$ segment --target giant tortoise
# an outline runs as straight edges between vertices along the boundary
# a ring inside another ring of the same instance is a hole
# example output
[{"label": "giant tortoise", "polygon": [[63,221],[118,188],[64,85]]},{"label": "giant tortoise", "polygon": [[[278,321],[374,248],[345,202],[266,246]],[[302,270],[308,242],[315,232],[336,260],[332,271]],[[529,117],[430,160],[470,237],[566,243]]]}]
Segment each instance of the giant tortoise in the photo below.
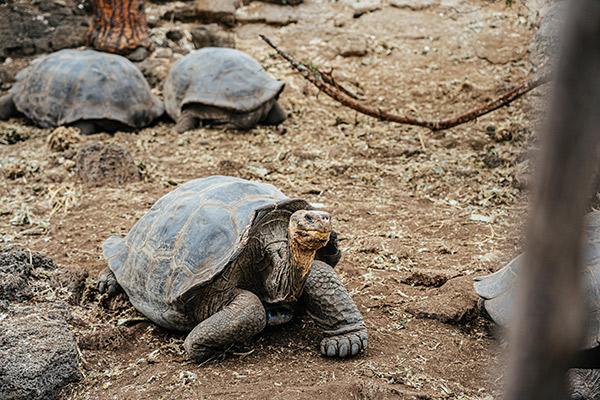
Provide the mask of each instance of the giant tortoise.
[{"label": "giant tortoise", "polygon": [[329,213],[315,210],[306,200],[289,198],[271,185],[227,176],[212,176],[187,182],[158,200],[132,228],[126,237],[111,236],[104,243],[103,252],[109,266],[99,276],[99,290],[111,295],[123,289],[134,307],[155,323],[169,329],[190,332],[184,343],[185,350],[197,361],[201,361],[237,342],[243,341],[262,331],[268,325],[277,325],[290,320],[297,304],[301,303],[323,333],[320,348],[321,354],[332,357],[347,357],[355,355],[367,347],[368,336],[362,316],[334,270],[340,255]]},{"label": "giant tortoise", "polygon": [[162,102],[151,93],[149,85],[142,74],[134,64],[122,56],[89,50],[74,50],[66,49],[38,58],[29,66],[17,74],[16,82],[7,95],[0,98],[0,120],[22,113],[39,127],[46,128],[68,125],[78,127],[83,135],[101,131],[125,130],[144,127],[164,113]]},{"label": "giant tortoise", "polygon": [[278,97],[284,88],[284,83],[274,79],[266,73],[260,64],[248,55],[235,49],[207,47],[191,52],[173,65],[164,84],[164,93],[166,110],[170,117],[177,122],[176,130],[181,133],[205,125],[223,125],[244,130],[252,128],[258,124],[276,125],[285,120],[286,114],[277,102]]},{"label": "giant tortoise", "polygon": [[[583,279],[588,307],[587,330],[587,336],[582,348],[572,365],[573,367],[590,368],[588,369],[572,369],[571,374],[571,399],[600,400],[600,368],[600,331],[600,268],[600,212],[593,212],[586,215],[585,228],[585,254],[584,258],[585,272]],[[507,327],[510,323],[514,310],[515,290],[524,257],[519,255],[504,267],[492,274],[475,278],[474,289],[481,298],[483,307],[492,320],[502,327]]]}]

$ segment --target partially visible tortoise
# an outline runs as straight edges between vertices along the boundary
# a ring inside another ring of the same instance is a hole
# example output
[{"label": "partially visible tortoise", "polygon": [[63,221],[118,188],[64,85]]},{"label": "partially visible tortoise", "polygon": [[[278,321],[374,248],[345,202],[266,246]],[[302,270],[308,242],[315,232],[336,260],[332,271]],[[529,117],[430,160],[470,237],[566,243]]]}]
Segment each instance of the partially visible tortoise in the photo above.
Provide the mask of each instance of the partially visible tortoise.
[{"label": "partially visible tortoise", "polygon": [[0,120],[22,113],[39,127],[48,128],[67,125],[78,127],[83,134],[105,131],[125,130],[147,126],[164,112],[162,102],[151,93],[149,85],[138,68],[127,59],[121,56],[89,50],[74,50],[66,49],[38,58],[29,66],[17,74],[17,80],[7,96],[0,98]]},{"label": "partially visible tortoise", "polygon": [[284,83],[269,76],[258,62],[243,52],[228,48],[214,48],[208,47],[191,52],[173,65],[165,82],[163,89],[167,113],[177,123],[176,130],[181,133],[204,125],[221,124],[244,130],[252,128],[259,124],[276,125],[286,120],[286,114],[276,100],[284,88]]},{"label": "partially visible tortoise", "polygon": [[[571,399],[600,399],[600,369],[595,369],[600,367],[600,212],[593,212],[586,215],[585,228],[585,236],[584,275],[583,279],[588,307],[587,334],[585,342],[576,359],[571,366],[576,367],[594,369],[575,369],[571,371]],[[504,267],[492,274],[475,278],[474,288],[476,292],[482,299],[483,307],[492,320],[501,326],[506,328],[511,322],[515,298],[515,292],[524,259],[523,255],[519,255]]]},{"label": "partially visible tortoise", "polygon": [[158,200],[133,227],[125,238],[112,236],[105,241],[102,249],[109,266],[99,276],[99,291],[112,295],[122,288],[135,308],[157,324],[166,328],[189,332],[184,344],[186,350],[196,361],[201,361],[237,342],[243,341],[262,331],[268,325],[276,325],[290,321],[297,302],[301,302],[324,333],[320,348],[322,354],[332,357],[349,357],[367,348],[368,337],[363,318],[333,268],[339,259],[340,253],[329,213],[314,210],[306,200],[289,198],[271,185],[226,176],[212,176],[190,181]]}]

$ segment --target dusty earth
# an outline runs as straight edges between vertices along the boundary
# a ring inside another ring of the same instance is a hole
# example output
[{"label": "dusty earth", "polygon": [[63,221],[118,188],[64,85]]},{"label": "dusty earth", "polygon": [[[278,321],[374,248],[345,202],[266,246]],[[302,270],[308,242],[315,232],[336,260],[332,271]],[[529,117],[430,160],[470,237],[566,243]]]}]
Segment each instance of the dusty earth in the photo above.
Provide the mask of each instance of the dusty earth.
[{"label": "dusty earth", "polygon": [[[533,95],[478,120],[441,133],[377,121],[339,106],[290,70],[256,35],[263,33],[297,57],[327,69],[332,68],[338,80],[372,104],[405,113],[437,119],[477,106],[526,78],[531,70],[526,50],[535,29],[534,13],[521,4],[478,0],[426,2],[416,10],[394,7],[384,1],[380,8],[354,18],[355,11],[344,2],[310,0],[289,10],[299,22],[280,27],[258,23],[238,25],[233,31],[238,47],[260,60],[270,73],[288,84],[281,101],[291,115],[281,127],[258,128],[246,133],[203,128],[179,136],[167,120],[135,133],[100,134],[48,148],[49,130],[37,129],[21,118],[0,124],[0,242],[20,245],[50,255],[65,274],[88,277],[72,308],[72,325],[81,351],[84,379],[63,389],[61,399],[184,399],[188,398],[263,399],[383,399],[387,398],[450,399],[492,399],[502,378],[499,353],[490,323],[473,312],[474,298],[469,293],[472,277],[495,270],[519,252],[520,227],[524,213],[524,191],[527,153],[533,142],[534,123],[529,115]],[[94,277],[105,267],[100,244],[109,234],[125,232],[158,198],[186,180],[213,174],[234,175],[275,184],[286,193],[320,204],[333,213],[344,256],[337,268],[366,319],[370,336],[368,352],[356,358],[342,361],[325,359],[317,353],[318,333],[306,317],[279,329],[269,329],[254,340],[200,366],[190,362],[182,351],[183,335],[163,330],[143,319],[122,297],[109,303],[94,290]],[[125,146],[132,155],[142,180],[96,186],[84,183],[77,173],[77,148],[92,141]]]}]

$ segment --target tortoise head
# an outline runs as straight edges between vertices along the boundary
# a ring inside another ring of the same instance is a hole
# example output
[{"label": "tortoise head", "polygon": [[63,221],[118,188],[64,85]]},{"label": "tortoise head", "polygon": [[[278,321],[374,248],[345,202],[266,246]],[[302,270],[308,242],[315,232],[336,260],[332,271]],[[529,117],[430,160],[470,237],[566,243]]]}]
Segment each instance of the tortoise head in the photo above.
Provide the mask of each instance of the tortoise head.
[{"label": "tortoise head", "polygon": [[310,252],[313,252],[325,246],[329,239],[332,230],[332,226],[330,214],[322,211],[308,210],[299,210],[292,214],[290,219],[288,231],[290,241],[300,249]]},{"label": "tortoise head", "polygon": [[304,285],[312,266],[315,257],[316,251],[326,245],[332,232],[331,219],[330,215],[326,212],[310,210],[298,210],[291,215],[288,226],[288,233],[289,259],[277,264],[267,278],[266,285],[270,303],[294,302],[298,300],[302,293]]}]

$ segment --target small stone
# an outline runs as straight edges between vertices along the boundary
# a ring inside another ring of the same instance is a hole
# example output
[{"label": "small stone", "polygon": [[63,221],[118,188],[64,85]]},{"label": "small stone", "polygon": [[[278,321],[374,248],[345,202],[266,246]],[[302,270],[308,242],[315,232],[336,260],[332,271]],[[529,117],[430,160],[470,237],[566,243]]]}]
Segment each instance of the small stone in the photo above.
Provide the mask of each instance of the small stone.
[{"label": "small stone", "polygon": [[133,158],[127,149],[120,145],[112,143],[106,144],[100,142],[94,142],[81,146],[75,158],[77,175],[86,184],[92,186],[103,186],[120,185],[141,180],[141,174]]},{"label": "small stone", "polygon": [[478,57],[491,63],[500,65],[519,60],[523,58],[527,50],[525,47],[514,46],[520,38],[525,36],[526,32],[516,29],[510,35],[499,29],[490,29],[483,33],[479,34],[476,44],[475,52]]},{"label": "small stone", "polygon": [[391,0],[390,3],[391,6],[404,9],[404,8],[409,9],[415,11],[426,9],[438,4],[437,0]]},{"label": "small stone", "polygon": [[257,177],[264,178],[269,172],[269,170],[263,167],[251,165],[247,167],[248,172]]},{"label": "small stone", "polygon": [[236,21],[235,13],[238,4],[238,0],[196,0],[195,5],[195,17],[202,22],[207,23],[218,22],[230,26],[234,26]]},{"label": "small stone", "polygon": [[162,47],[164,48],[160,48],[156,49],[153,55],[155,58],[159,58],[168,59],[172,57],[173,53],[173,52],[170,48],[166,47]]},{"label": "small stone", "polygon": [[191,383],[197,380],[198,378],[197,374],[193,372],[189,371],[181,371],[179,374],[179,378],[185,386],[185,384],[187,384]]},{"label": "small stone", "polygon": [[47,138],[47,145],[49,150],[53,152],[62,152],[71,149],[81,141],[81,137],[77,128],[61,126],[53,130]]},{"label": "small stone", "polygon": [[294,10],[287,7],[271,4],[256,2],[244,7],[239,8],[236,12],[236,18],[238,22],[245,23],[264,23],[277,26],[282,26],[298,22],[298,19]]},{"label": "small stone", "polygon": [[337,41],[338,53],[340,55],[343,57],[361,57],[366,55],[368,51],[366,39],[363,37],[349,36],[345,36]]},{"label": "small stone", "polygon": [[478,314],[477,304],[478,298],[473,289],[473,279],[469,276],[464,276],[449,280],[439,288],[431,290],[429,298],[418,301],[406,308],[406,311],[418,318],[434,319],[444,323],[455,324],[464,324],[474,319]]},{"label": "small stone", "polygon": [[152,87],[156,87],[163,83],[167,76],[171,66],[171,58],[162,58],[150,57],[139,63],[136,63],[136,65],[140,70],[147,80]]},{"label": "small stone", "polygon": [[353,8],[355,18],[362,16],[364,14],[375,11],[381,9],[381,0],[342,0],[342,3],[348,5]]},{"label": "small stone", "polygon": [[210,24],[208,25],[200,26],[196,27],[191,30],[192,41],[196,49],[207,47],[220,47],[235,48],[235,39],[234,35],[225,31],[217,24]]},{"label": "small stone", "polygon": [[182,32],[178,29],[171,29],[173,30],[169,30],[166,34],[166,37],[170,40],[177,42],[181,40],[184,36]]},{"label": "small stone", "polygon": [[439,287],[443,285],[450,279],[456,277],[456,273],[453,273],[446,270],[418,269],[413,271],[406,277],[401,279],[401,282],[412,286]]},{"label": "small stone", "polygon": [[472,213],[469,218],[469,220],[479,222],[489,223],[493,222],[493,218],[491,217],[475,213]]}]

